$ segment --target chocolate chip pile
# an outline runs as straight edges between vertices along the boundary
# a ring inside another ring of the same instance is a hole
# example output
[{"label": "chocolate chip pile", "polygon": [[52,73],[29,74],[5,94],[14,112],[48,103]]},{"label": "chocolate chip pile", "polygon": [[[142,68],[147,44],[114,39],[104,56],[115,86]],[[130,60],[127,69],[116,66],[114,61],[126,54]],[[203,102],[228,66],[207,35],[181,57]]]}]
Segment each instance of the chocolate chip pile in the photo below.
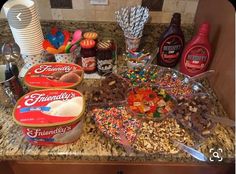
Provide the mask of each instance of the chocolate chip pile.
[{"label": "chocolate chip pile", "polygon": [[180,126],[176,121],[176,120],[172,118],[169,118],[161,122],[155,122],[151,121],[143,123],[139,133],[135,142],[132,146],[133,146],[133,148],[140,152],[149,153],[169,153],[174,154],[178,152],[179,150],[177,146],[173,143],[173,140],[183,143],[189,146],[193,146],[194,144],[193,140],[192,140],[190,135],[183,129]]},{"label": "chocolate chip pile", "polygon": [[92,104],[101,103],[111,103],[115,102],[124,101],[126,97],[126,93],[129,87],[129,83],[125,80],[117,75],[111,74],[101,81],[101,84],[99,88],[92,91],[91,95],[91,102]]},{"label": "chocolate chip pile", "polygon": [[212,121],[211,120],[207,118],[207,116],[212,114],[212,109],[213,107],[211,102],[209,96],[204,94],[205,95],[198,95],[187,98],[182,97],[178,99],[178,104],[179,102],[177,109],[175,110],[175,114],[178,120],[184,125],[194,129],[195,130],[203,136],[207,136],[211,134],[211,131],[214,126]]}]

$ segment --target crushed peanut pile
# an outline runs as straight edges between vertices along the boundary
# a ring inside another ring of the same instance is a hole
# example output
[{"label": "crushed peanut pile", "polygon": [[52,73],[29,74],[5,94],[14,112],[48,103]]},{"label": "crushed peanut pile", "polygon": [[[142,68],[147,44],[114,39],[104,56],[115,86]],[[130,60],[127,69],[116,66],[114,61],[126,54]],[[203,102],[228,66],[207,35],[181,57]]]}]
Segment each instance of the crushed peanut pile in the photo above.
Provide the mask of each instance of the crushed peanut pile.
[{"label": "crushed peanut pile", "polygon": [[189,134],[183,129],[180,126],[176,121],[175,119],[171,118],[170,118],[160,122],[155,122],[151,121],[143,123],[138,136],[133,146],[137,151],[147,153],[169,153],[173,154],[178,153],[179,149],[178,148],[173,142],[173,140],[175,140],[185,144],[189,146],[194,146],[194,143]]}]

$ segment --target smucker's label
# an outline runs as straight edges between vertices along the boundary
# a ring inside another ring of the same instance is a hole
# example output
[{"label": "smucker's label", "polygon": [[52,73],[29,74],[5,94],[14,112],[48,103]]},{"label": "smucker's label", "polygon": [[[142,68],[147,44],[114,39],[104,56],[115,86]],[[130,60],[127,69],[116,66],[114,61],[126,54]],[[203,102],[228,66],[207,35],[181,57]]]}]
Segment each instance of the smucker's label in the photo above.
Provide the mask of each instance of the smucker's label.
[{"label": "smucker's label", "polygon": [[168,37],[164,40],[162,46],[161,44],[160,52],[160,56],[162,60],[166,63],[171,63],[175,62],[180,55],[182,51],[183,47],[183,42],[181,38],[181,37],[175,35],[171,35],[173,36]]},{"label": "smucker's label", "polygon": [[96,68],[96,58],[94,57],[83,57],[81,58],[82,62],[82,66],[85,72],[86,71],[94,71]]},{"label": "smucker's label", "polygon": [[32,126],[36,125],[38,126],[43,125],[41,126],[49,125],[47,126],[54,125],[69,122],[74,120],[80,116],[84,110],[84,102],[83,97],[78,91],[67,89],[54,89],[56,90],[50,89],[52,90],[41,90],[29,93],[22,97],[17,103],[14,110],[14,117],[18,124],[26,126]]},{"label": "smucker's label", "polygon": [[69,88],[76,85],[82,80],[83,76],[83,72],[82,67],[79,66],[74,64],[62,63],[45,63],[43,64],[39,64],[32,67],[26,74],[24,80],[25,84],[29,87],[34,88],[43,88],[62,87]]},{"label": "smucker's label", "polygon": [[194,46],[196,47],[192,47],[187,53],[185,58],[184,56],[184,63],[187,71],[191,73],[197,73],[201,71],[206,68],[207,63],[208,65],[209,57],[209,53],[205,47],[201,46]]}]

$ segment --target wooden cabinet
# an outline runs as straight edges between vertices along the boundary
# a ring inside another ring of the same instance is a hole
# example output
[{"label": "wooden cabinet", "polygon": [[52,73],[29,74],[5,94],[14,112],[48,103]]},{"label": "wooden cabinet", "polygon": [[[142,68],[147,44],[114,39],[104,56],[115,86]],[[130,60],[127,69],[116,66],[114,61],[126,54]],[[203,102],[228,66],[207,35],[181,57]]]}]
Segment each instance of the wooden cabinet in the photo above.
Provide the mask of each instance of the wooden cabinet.
[{"label": "wooden cabinet", "polygon": [[199,0],[199,2],[195,19],[196,29],[203,21],[207,21],[211,24],[210,37],[210,41],[212,45],[213,56],[213,60],[210,68],[215,70],[216,72],[210,80],[212,88],[214,89],[220,102],[221,102],[224,108],[231,119],[235,119],[235,100],[233,96],[235,96],[235,10],[233,6],[229,1],[225,0]]},{"label": "wooden cabinet", "polygon": [[75,161],[59,162],[47,162],[43,161],[39,162],[31,161],[24,161],[20,162],[10,162],[10,165],[15,174],[75,174],[118,174],[183,174],[187,173],[196,174],[234,174],[234,164],[221,164],[217,165],[201,164],[196,164],[174,163],[121,163],[117,162],[111,163],[110,162],[104,163],[99,162],[97,163],[93,162],[89,163],[80,163]]},{"label": "wooden cabinet", "polygon": [[[107,174],[105,173],[114,174],[234,174],[235,172],[234,163],[227,164],[221,163],[213,165],[198,163],[194,164],[184,163],[126,163],[118,162],[114,163],[108,162],[104,163],[100,162],[83,163],[78,161],[49,162],[43,161],[10,161],[6,162],[2,161],[0,164],[0,174],[75,174]],[[235,93],[235,37],[235,11],[232,5],[226,0],[203,0],[199,0],[199,4],[195,19],[196,27],[202,22],[206,20],[210,22],[211,28],[210,40],[212,43],[214,55],[214,59],[211,68],[217,71],[211,80],[211,84],[231,119],[234,119],[235,111],[235,103],[234,99]]]}]

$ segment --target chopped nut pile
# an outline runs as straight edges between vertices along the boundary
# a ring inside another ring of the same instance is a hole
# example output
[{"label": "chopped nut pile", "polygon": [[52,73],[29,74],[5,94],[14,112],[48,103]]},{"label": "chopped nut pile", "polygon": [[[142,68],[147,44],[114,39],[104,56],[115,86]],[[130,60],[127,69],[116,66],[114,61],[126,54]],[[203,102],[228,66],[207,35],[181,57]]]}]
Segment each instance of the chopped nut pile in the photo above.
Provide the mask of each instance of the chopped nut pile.
[{"label": "chopped nut pile", "polygon": [[171,118],[170,118],[160,122],[155,122],[151,121],[143,123],[138,136],[133,146],[137,151],[147,153],[169,153],[174,154],[178,152],[179,150],[177,146],[173,143],[173,139],[179,142],[181,142],[189,146],[193,146],[194,144],[193,140],[192,140],[190,135],[183,129],[180,126],[176,121],[175,119]]},{"label": "chopped nut pile", "polygon": [[183,125],[187,126],[194,129],[195,130],[203,136],[207,136],[211,134],[211,131],[214,126],[213,123],[207,116],[212,114],[212,104],[208,95],[198,95],[190,98],[179,98],[178,105],[178,106],[175,112],[177,119],[179,119]]}]

